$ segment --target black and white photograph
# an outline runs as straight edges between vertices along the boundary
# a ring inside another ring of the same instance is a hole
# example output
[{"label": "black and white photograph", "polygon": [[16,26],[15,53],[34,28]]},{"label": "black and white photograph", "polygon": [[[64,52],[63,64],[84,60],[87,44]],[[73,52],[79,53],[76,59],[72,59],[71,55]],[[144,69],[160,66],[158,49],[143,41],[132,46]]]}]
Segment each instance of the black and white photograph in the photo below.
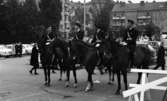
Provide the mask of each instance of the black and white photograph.
[{"label": "black and white photograph", "polygon": [[0,0],[0,101],[167,101],[167,17],[167,0]]}]

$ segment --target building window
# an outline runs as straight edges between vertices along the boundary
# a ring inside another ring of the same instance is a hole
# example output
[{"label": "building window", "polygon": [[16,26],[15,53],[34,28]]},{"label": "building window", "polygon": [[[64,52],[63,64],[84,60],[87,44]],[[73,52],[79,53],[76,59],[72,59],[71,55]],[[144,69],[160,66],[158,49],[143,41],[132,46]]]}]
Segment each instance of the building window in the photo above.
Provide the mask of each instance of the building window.
[{"label": "building window", "polygon": [[150,16],[150,12],[148,12],[147,11],[146,16]]},{"label": "building window", "polygon": [[122,18],[125,14],[123,13],[121,13]]},{"label": "building window", "polygon": [[116,13],[113,13],[113,16],[116,17]]}]

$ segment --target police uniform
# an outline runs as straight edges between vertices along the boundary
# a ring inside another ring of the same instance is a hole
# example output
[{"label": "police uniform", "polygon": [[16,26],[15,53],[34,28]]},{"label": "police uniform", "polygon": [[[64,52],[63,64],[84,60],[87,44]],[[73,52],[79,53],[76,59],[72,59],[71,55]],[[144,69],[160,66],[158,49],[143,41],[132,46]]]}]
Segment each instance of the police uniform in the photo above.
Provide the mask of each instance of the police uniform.
[{"label": "police uniform", "polygon": [[126,42],[129,49],[129,58],[131,62],[130,66],[132,67],[134,63],[134,54],[136,46],[136,42],[139,32],[139,31],[133,26],[130,27],[126,29],[126,34],[124,38],[125,43]]},{"label": "police uniform", "polygon": [[100,31],[96,32],[93,38],[92,43],[100,42],[104,40],[105,40],[106,34],[105,32],[100,29]]},{"label": "police uniform", "polygon": [[84,36],[84,32],[85,31],[81,30],[81,25],[79,23],[75,23],[75,27],[76,26],[80,29],[76,32],[75,33],[74,39],[81,40],[83,40]]},{"label": "police uniform", "polygon": [[80,30],[79,31],[75,33],[75,39],[82,40],[83,40],[84,36],[84,31]]}]

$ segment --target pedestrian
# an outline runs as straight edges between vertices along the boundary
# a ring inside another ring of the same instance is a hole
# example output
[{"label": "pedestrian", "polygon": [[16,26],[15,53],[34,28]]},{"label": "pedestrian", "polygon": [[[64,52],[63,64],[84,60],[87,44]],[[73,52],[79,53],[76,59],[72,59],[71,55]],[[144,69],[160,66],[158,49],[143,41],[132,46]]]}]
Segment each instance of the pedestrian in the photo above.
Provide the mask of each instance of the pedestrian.
[{"label": "pedestrian", "polygon": [[20,42],[19,41],[18,50],[19,55],[17,56],[22,57],[22,43]]},{"label": "pedestrian", "polygon": [[130,65],[129,65],[131,69],[133,67],[134,63],[134,54],[136,46],[136,41],[139,34],[139,31],[137,30],[133,20],[128,20],[128,24],[125,35],[123,40],[126,42],[129,49],[129,57]]},{"label": "pedestrian", "polygon": [[154,69],[154,70],[159,68],[160,67],[163,69],[161,70],[165,70],[165,54],[164,43],[162,41],[161,43],[157,53],[157,64],[155,68]]},{"label": "pedestrian", "polygon": [[32,50],[30,62],[30,65],[34,66],[33,67],[30,71],[29,70],[30,74],[33,74],[33,70],[35,75],[38,75],[37,70],[37,68],[39,68],[38,53],[37,44],[35,43]]},{"label": "pedestrian", "polygon": [[18,54],[18,43],[16,43],[15,46],[15,55],[17,58]]}]

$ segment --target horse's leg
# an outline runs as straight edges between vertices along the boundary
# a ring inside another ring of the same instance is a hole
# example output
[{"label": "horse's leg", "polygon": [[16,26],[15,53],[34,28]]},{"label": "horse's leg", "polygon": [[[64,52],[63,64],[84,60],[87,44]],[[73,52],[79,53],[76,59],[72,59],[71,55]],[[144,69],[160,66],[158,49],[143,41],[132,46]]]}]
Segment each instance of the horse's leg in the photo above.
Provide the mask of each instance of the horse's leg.
[{"label": "horse's leg", "polygon": [[52,69],[52,73],[55,74],[56,73],[53,67]]},{"label": "horse's leg", "polygon": [[109,75],[109,79],[108,83],[109,85],[112,84],[111,75],[111,70],[110,66],[107,66],[107,68]]},{"label": "horse's leg", "polygon": [[63,71],[61,66],[60,69],[60,74],[59,81],[62,81],[62,75]]},{"label": "horse's leg", "polygon": [[76,73],[76,68],[73,68],[73,72],[74,82],[75,80],[74,84],[74,88],[77,88],[77,82],[78,84]]},{"label": "horse's leg", "polygon": [[122,72],[124,80],[125,90],[129,89],[128,88],[127,79],[127,73],[125,69],[125,71],[123,70]]},{"label": "horse's leg", "polygon": [[45,85],[47,85],[47,73],[46,66],[43,66],[44,73],[45,81]]},{"label": "horse's leg", "polygon": [[85,90],[87,92],[91,90],[93,86],[92,76],[94,69],[94,68],[87,67],[88,78],[88,82],[87,86]]},{"label": "horse's leg", "polygon": [[47,69],[48,79],[48,86],[50,86],[51,79],[50,78],[50,71],[51,69],[48,65]]},{"label": "horse's leg", "polygon": [[115,73],[113,69],[112,71],[112,82],[116,81],[115,80],[115,74],[114,76]]},{"label": "horse's leg", "polygon": [[66,81],[66,85],[64,86],[69,87],[70,75],[70,69],[67,69],[66,74],[67,80]]},{"label": "horse's leg", "polygon": [[119,70],[117,72],[117,76],[118,86],[117,90],[115,94],[118,95],[120,94],[121,86],[121,74]]},{"label": "horse's leg", "polygon": [[103,72],[103,65],[99,65],[101,66],[98,66],[98,69],[101,75],[105,74]]}]

